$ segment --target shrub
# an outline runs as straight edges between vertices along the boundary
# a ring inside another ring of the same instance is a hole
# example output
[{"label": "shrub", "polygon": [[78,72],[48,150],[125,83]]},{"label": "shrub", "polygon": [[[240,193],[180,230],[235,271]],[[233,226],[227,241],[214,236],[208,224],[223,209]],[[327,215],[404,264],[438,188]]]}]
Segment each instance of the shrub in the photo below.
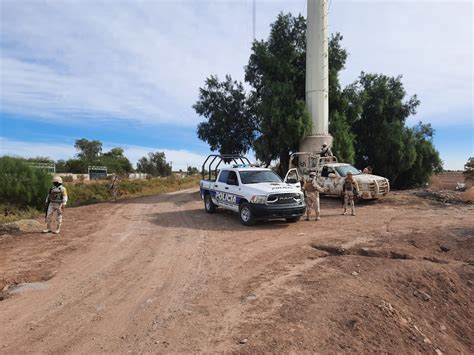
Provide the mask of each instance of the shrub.
[{"label": "shrub", "polygon": [[20,208],[33,207],[39,209],[43,209],[45,202],[46,196],[51,185],[51,175],[39,169],[31,167],[21,159],[6,156],[0,157],[0,202],[9,203]]}]

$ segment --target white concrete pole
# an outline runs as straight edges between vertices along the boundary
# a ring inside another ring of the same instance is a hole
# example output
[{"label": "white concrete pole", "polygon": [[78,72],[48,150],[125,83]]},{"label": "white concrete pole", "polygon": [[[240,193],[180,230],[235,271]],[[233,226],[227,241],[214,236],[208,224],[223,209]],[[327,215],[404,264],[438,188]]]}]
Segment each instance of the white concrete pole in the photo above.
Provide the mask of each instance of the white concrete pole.
[{"label": "white concrete pole", "polygon": [[327,0],[308,0],[307,7],[307,43],[306,66],[306,99],[307,107],[313,121],[312,135],[326,135],[329,133],[328,128],[328,48],[328,29]]},{"label": "white concrete pole", "polygon": [[300,142],[300,152],[308,152],[319,153],[323,142],[331,146],[333,140],[329,133],[329,125],[328,116],[329,112],[328,95],[329,88],[328,75],[328,5],[327,0],[307,0],[307,26],[306,71],[306,102],[307,108],[312,120],[312,133]]}]

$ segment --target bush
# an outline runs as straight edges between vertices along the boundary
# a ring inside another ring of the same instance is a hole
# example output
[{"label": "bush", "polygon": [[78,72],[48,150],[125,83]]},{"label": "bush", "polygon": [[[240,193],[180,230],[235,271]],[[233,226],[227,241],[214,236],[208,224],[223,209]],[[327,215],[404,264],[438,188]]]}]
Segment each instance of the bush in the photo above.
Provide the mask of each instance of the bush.
[{"label": "bush", "polygon": [[41,210],[44,207],[47,194],[51,185],[51,175],[39,169],[29,166],[24,160],[7,156],[4,156],[0,158],[0,202],[4,203],[8,203],[21,208],[33,207]]}]

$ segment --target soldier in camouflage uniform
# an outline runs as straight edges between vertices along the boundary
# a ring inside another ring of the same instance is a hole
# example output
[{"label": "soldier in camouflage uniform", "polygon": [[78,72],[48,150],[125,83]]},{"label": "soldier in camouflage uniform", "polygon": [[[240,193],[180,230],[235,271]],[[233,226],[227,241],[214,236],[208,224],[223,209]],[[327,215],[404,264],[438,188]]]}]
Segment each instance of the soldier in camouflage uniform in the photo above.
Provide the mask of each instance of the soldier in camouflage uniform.
[{"label": "soldier in camouflage uniform", "polygon": [[118,177],[114,174],[113,173],[112,183],[110,184],[110,188],[112,195],[112,196],[114,203],[117,199],[118,194],[119,190],[119,181]]},{"label": "soldier in camouflage uniform", "polygon": [[326,142],[324,142],[321,149],[320,156],[322,157],[326,157],[333,156],[332,150],[331,149]]},{"label": "soldier in camouflage uniform", "polygon": [[51,222],[52,224],[53,215],[56,215],[57,227],[53,233],[58,234],[60,230],[62,223],[62,210],[64,206],[66,206],[68,199],[67,192],[66,188],[62,186],[62,178],[56,175],[53,179],[53,187],[50,189],[46,199],[47,207],[46,217],[47,229],[43,230],[43,234],[44,233],[52,232]]},{"label": "soldier in camouflage uniform", "polygon": [[316,216],[316,220],[320,220],[320,207],[319,192],[323,192],[323,188],[316,182],[316,172],[310,172],[309,177],[305,182],[303,188],[305,193],[306,199],[306,220],[309,221],[310,219],[311,210],[315,210]]},{"label": "soldier in camouflage uniform", "polygon": [[342,215],[346,215],[347,207],[348,203],[350,203],[352,212],[351,215],[355,216],[354,196],[355,184],[351,172],[348,172],[346,176],[345,180],[343,184],[343,192],[344,198],[343,211]]}]

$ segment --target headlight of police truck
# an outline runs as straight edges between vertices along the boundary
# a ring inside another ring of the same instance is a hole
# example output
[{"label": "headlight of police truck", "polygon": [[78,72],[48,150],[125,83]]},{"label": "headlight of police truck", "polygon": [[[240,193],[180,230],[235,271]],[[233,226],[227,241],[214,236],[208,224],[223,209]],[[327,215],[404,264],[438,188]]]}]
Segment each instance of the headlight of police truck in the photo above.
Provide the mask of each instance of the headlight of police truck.
[{"label": "headlight of police truck", "polygon": [[305,201],[304,200],[304,193],[299,193],[299,196],[296,198],[297,202]]},{"label": "headlight of police truck", "polygon": [[266,202],[266,196],[256,195],[255,195],[251,197],[250,201],[251,203],[260,204],[265,204]]}]

